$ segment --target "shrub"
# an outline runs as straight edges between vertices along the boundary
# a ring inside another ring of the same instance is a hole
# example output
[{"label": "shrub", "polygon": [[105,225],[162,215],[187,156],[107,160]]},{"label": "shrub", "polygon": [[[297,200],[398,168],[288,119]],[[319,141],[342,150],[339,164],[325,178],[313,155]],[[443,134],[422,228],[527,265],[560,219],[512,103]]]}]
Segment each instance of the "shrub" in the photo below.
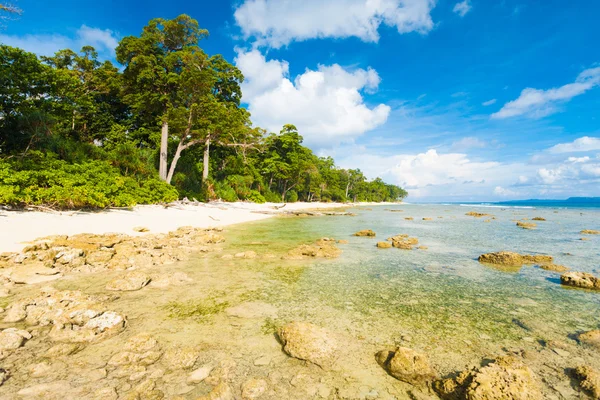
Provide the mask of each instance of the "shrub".
[{"label": "shrub", "polygon": [[217,198],[227,202],[234,202],[239,200],[235,191],[235,190],[226,184],[221,182],[216,182],[214,188],[214,190]]},{"label": "shrub", "polygon": [[286,197],[286,201],[289,202],[297,202],[298,200],[298,195],[296,191],[295,190],[291,190],[287,192]]},{"label": "shrub", "polygon": [[282,202],[281,197],[281,195],[270,191],[266,191],[264,194],[264,199],[265,197],[266,202],[275,203],[280,203]]},{"label": "shrub", "polygon": [[250,194],[247,199],[248,200],[255,203],[261,203],[261,204],[266,202],[266,200],[264,196],[260,194],[261,193],[255,190],[251,190]]}]

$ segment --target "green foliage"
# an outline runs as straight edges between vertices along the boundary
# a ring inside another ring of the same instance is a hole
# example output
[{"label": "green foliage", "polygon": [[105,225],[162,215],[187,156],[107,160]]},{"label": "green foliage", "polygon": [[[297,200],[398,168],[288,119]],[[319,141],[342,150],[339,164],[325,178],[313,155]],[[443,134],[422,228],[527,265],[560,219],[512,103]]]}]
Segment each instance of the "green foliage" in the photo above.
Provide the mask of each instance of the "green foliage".
[{"label": "green foliage", "polygon": [[121,70],[109,62],[100,62],[95,48],[85,45],[78,53],[69,49],[60,50],[52,57],[40,57],[20,49],[0,44],[0,203],[21,206],[41,204],[64,208],[97,208],[169,201],[181,196],[204,201],[218,199],[228,201],[247,200],[255,202],[336,201],[398,201],[408,195],[401,187],[387,184],[379,178],[369,181],[360,170],[338,168],[331,157],[319,157],[303,144],[303,137],[294,125],[285,125],[277,135],[252,125],[249,111],[241,106],[241,84],[244,78],[240,70],[220,55],[207,55],[199,44],[209,33],[200,28],[197,21],[185,14],[172,19],[153,19],[139,35],[122,38],[117,49],[117,60],[124,66]]},{"label": "green foliage", "polygon": [[51,155],[46,156],[41,153],[34,153],[32,157],[21,161],[0,161],[0,203],[16,206],[39,205],[48,205],[60,208],[90,208],[123,207],[149,203],[168,202],[177,199],[178,195],[174,188],[154,178],[137,179],[121,175],[120,170],[106,161],[94,160],[73,164],[57,159]]}]

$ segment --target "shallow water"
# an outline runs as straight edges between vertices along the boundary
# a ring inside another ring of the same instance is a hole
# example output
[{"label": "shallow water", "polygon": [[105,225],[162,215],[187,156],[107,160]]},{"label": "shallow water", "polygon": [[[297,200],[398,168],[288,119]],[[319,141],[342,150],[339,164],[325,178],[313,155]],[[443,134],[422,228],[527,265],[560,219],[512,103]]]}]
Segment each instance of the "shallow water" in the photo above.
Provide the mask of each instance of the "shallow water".
[{"label": "shallow water", "polygon": [[[573,270],[600,274],[600,236],[587,236],[588,241],[580,241],[582,229],[600,229],[600,212],[592,210],[485,208],[439,205],[402,205],[352,209],[356,216],[306,217],[284,217],[230,227],[224,233],[227,239],[217,252],[199,254],[189,261],[152,268],[152,272],[183,271],[194,281],[187,285],[159,289],[148,287],[136,292],[122,293],[109,307],[128,316],[128,327],[122,334],[86,348],[72,357],[72,365],[82,369],[104,365],[128,338],[142,332],[152,334],[165,347],[194,347],[201,354],[195,365],[229,365],[226,379],[239,398],[241,384],[250,377],[263,378],[270,384],[264,399],[346,398],[407,398],[413,388],[387,375],[373,360],[376,351],[397,345],[413,348],[426,354],[441,377],[480,364],[482,360],[516,350],[525,356],[530,367],[543,379],[545,398],[580,398],[564,370],[585,363],[600,368],[599,354],[576,343],[573,334],[600,327],[600,293],[561,287],[558,274],[529,265],[519,269],[498,269],[477,263],[479,254],[504,250],[530,254],[547,254]],[[286,356],[273,334],[276,327],[293,320],[308,321],[331,330],[343,338],[344,346],[334,367],[328,371]],[[348,240],[338,260],[281,261],[280,256],[301,243],[310,243],[322,236]],[[191,400],[210,391],[212,386],[204,382],[194,387],[185,385],[186,373],[168,373],[155,383],[169,398],[178,395]],[[88,275],[73,275],[52,284],[59,289],[79,289],[89,294],[102,293],[107,282],[123,272],[108,272]],[[375,243],[402,232],[418,238],[428,250],[377,249]],[[221,259],[223,255],[252,249],[259,254],[259,260]],[[545,217],[535,230],[524,230],[515,226],[517,219]],[[119,394],[126,393],[131,384],[115,378],[110,381]],[[372,229],[378,234],[376,239],[351,236],[360,229]],[[492,212],[496,219],[468,217],[466,211]],[[229,308],[246,304],[254,314],[236,315]],[[555,352],[546,343],[559,341],[562,352]],[[76,370],[66,370],[63,379],[72,380]],[[17,297],[35,289],[25,288]],[[277,258],[261,257],[273,253]]]}]

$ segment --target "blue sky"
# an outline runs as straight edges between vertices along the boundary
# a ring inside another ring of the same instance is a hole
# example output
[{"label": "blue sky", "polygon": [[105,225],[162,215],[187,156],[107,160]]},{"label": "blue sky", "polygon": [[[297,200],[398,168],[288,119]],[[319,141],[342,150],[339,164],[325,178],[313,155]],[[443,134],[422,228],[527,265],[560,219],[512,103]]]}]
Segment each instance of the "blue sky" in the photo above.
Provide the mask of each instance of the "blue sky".
[{"label": "blue sky", "polygon": [[600,54],[597,40],[600,36],[600,2],[592,0],[572,2],[520,0],[322,0],[154,1],[59,1],[48,7],[45,0],[22,0],[15,2],[25,13],[17,20],[7,22],[0,32],[0,41],[44,55],[65,47],[77,48],[89,43],[97,47],[103,58],[113,59],[115,44],[124,36],[138,34],[151,17],[171,18],[186,12],[212,33],[202,45],[209,54],[221,53],[245,73],[244,98],[256,124],[277,132],[284,123],[295,123],[305,137],[306,143],[320,155],[332,155],[342,167],[359,167],[370,177],[379,176],[408,188],[413,201],[472,201],[523,198],[560,198],[572,196],[600,196]]}]

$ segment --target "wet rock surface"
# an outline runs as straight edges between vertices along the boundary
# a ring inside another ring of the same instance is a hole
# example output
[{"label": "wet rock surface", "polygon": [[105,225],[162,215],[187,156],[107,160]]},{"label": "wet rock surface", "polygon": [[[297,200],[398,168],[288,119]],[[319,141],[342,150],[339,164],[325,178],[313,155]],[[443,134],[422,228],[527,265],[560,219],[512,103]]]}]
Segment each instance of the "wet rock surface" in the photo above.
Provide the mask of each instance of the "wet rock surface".
[{"label": "wet rock surface", "polygon": [[480,218],[488,216],[492,216],[491,214],[475,212],[476,211],[470,211],[465,214],[466,216],[470,216],[478,218]]},{"label": "wet rock surface", "polygon": [[503,251],[501,252],[490,253],[479,255],[478,261],[482,263],[492,264],[506,266],[520,266],[528,264],[539,264],[544,265],[553,263],[553,257],[546,255],[524,255],[512,252]]},{"label": "wet rock surface", "polygon": [[457,377],[438,381],[433,386],[442,399],[492,400],[540,400],[544,398],[542,394],[540,381],[530,368],[520,359],[514,356],[505,356],[497,358],[494,362],[482,367],[460,373]]},{"label": "wet rock surface", "polygon": [[314,244],[308,245],[301,245],[291,250],[284,256],[282,258],[286,260],[300,260],[312,258],[336,258],[340,256],[343,251],[336,246],[336,240],[331,238],[324,238],[317,240]]},{"label": "wet rock surface", "polygon": [[322,367],[330,367],[335,361],[339,345],[333,334],[327,330],[310,323],[304,322],[292,322],[279,329],[277,333],[279,339],[283,345],[283,350],[290,356],[303,360],[309,361]]},{"label": "wet rock surface", "polygon": [[600,371],[597,370],[589,366],[580,366],[575,369],[574,373],[575,377],[579,382],[580,387],[594,399],[600,399]]},{"label": "wet rock surface", "polygon": [[362,237],[375,237],[376,235],[376,234],[373,230],[369,229],[365,229],[357,232],[353,234],[353,236]]},{"label": "wet rock surface", "polygon": [[592,274],[581,272],[567,272],[561,276],[561,284],[568,286],[594,290],[600,290],[600,278],[599,278]]},{"label": "wet rock surface", "polygon": [[516,224],[516,226],[524,229],[535,229],[537,226],[537,224],[529,222],[525,222],[519,221]]},{"label": "wet rock surface", "polygon": [[397,379],[410,384],[418,386],[427,386],[437,375],[430,365],[427,357],[423,354],[409,348],[399,347],[394,350],[387,350],[381,351],[376,354],[376,360],[380,366],[386,370],[389,374]]}]

